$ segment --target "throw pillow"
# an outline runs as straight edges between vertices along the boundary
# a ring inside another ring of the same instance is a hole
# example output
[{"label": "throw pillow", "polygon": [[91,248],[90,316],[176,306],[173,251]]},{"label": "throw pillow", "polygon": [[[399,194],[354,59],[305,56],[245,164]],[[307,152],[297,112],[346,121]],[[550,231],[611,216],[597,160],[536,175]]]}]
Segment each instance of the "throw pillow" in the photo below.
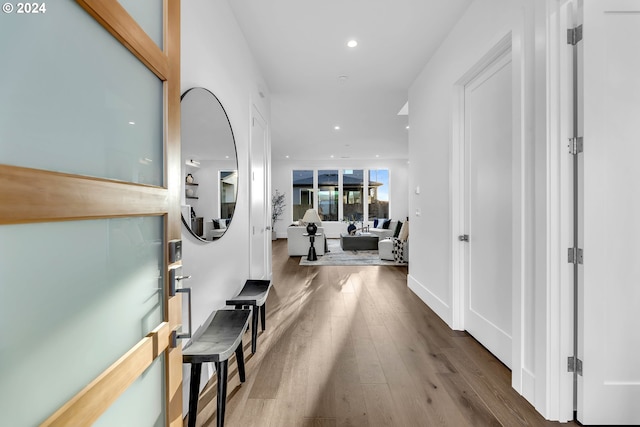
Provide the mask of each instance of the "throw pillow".
[{"label": "throw pillow", "polygon": [[405,243],[396,238],[395,237],[392,241],[393,243],[393,247],[392,252],[394,259],[395,263],[404,263],[408,262],[405,259],[404,253],[404,249]]},{"label": "throw pillow", "polygon": [[400,221],[398,221],[395,228],[394,232],[393,237],[397,238],[398,237],[402,227],[403,223]]},{"label": "throw pillow", "polygon": [[404,241],[408,240],[409,230],[409,222],[407,221],[406,220],[403,224],[399,234],[398,237],[399,240]]},{"label": "throw pillow", "polygon": [[373,228],[377,228],[379,222],[377,218],[375,220],[374,218],[373,224]]},{"label": "throw pillow", "polygon": [[382,227],[384,229],[389,229],[389,226],[391,222],[391,219],[388,219],[384,220]]},{"label": "throw pillow", "polygon": [[213,225],[214,229],[218,229],[222,228],[220,226],[219,220],[215,219],[213,219]]}]

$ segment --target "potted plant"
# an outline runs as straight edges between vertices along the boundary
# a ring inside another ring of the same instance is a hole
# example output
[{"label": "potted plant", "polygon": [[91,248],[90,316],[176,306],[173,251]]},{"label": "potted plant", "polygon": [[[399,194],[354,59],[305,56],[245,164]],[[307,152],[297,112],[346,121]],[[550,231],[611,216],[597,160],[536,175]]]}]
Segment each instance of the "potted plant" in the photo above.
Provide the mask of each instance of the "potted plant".
[{"label": "potted plant", "polygon": [[280,219],[284,212],[285,205],[285,197],[284,193],[280,193],[276,188],[275,194],[272,197],[272,213],[271,217],[272,221],[272,225],[271,229],[272,235],[272,241],[277,239],[275,228],[275,223]]}]

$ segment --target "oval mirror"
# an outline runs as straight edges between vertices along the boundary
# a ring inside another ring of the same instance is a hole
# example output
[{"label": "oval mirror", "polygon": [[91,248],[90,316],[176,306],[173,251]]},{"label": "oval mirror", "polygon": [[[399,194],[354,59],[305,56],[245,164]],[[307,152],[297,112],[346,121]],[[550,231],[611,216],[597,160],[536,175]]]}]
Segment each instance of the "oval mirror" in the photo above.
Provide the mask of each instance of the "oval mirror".
[{"label": "oval mirror", "polygon": [[195,237],[202,241],[213,241],[222,237],[230,225],[234,213],[238,187],[237,156],[234,136],[227,114],[217,97],[207,89],[196,87],[188,90],[181,96],[181,144],[183,185],[182,198],[182,217],[183,223]]}]

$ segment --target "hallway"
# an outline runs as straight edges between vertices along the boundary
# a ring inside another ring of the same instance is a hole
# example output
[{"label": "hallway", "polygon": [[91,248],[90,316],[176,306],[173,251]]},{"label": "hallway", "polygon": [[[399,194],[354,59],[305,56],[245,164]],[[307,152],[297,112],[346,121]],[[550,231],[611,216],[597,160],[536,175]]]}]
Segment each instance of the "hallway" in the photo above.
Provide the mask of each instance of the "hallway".
[{"label": "hallway", "polygon": [[[546,421],[510,387],[510,371],[466,333],[451,330],[406,287],[406,267],[299,267],[299,257],[288,257],[285,238],[273,242],[273,287],[267,303],[267,330],[259,336],[258,352],[250,355],[250,335],[246,333],[244,341],[247,375],[247,382],[240,386],[235,361],[230,366],[226,426],[287,427],[310,426],[475,426],[562,425]],[[211,380],[203,392],[199,407],[198,426],[215,426],[215,381]]]}]

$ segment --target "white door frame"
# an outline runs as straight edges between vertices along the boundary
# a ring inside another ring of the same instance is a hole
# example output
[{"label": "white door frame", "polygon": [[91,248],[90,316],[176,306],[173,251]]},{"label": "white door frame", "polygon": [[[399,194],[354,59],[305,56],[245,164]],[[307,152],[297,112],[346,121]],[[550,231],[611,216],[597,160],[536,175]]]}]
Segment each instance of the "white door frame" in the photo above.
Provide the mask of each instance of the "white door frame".
[{"label": "white door frame", "polygon": [[[251,110],[250,145],[249,179],[250,181],[249,189],[250,197],[249,203],[250,209],[250,222],[249,243],[251,257],[254,255],[253,249],[255,244],[254,241],[253,231],[255,227],[265,228],[264,230],[260,230],[263,236],[263,265],[262,269],[265,274],[261,277],[254,277],[254,272],[250,271],[251,278],[258,279],[265,279],[271,276],[271,266],[269,261],[271,257],[270,245],[271,241],[270,233],[265,233],[271,227],[268,211],[270,205],[270,201],[268,179],[269,175],[268,170],[269,161],[268,156],[268,130],[266,121],[254,103]],[[254,149],[256,143],[260,143],[263,154],[262,164],[263,182],[263,188],[256,190],[263,192],[263,216],[262,221],[257,224],[253,214],[252,202],[255,189],[253,181]],[[264,139],[261,141],[253,141],[253,128],[255,120],[261,122],[265,130]],[[248,267],[253,268],[254,263],[251,259]]]},{"label": "white door frame", "polygon": [[577,26],[577,0],[547,0],[546,14],[548,49],[546,53],[549,95],[546,101],[547,118],[546,127],[546,177],[548,192],[547,196],[548,206],[546,217],[547,228],[545,293],[547,303],[544,309],[545,318],[536,322],[547,326],[544,337],[547,359],[538,363],[537,369],[544,370],[545,380],[536,396],[539,409],[547,418],[564,422],[573,419],[573,375],[567,371],[567,358],[573,354],[574,324],[573,318],[574,310],[573,273],[572,264],[567,263],[567,249],[573,245],[572,170],[570,163],[571,159],[568,149],[568,138],[572,136],[573,68],[571,46],[567,44],[566,30]]}]

